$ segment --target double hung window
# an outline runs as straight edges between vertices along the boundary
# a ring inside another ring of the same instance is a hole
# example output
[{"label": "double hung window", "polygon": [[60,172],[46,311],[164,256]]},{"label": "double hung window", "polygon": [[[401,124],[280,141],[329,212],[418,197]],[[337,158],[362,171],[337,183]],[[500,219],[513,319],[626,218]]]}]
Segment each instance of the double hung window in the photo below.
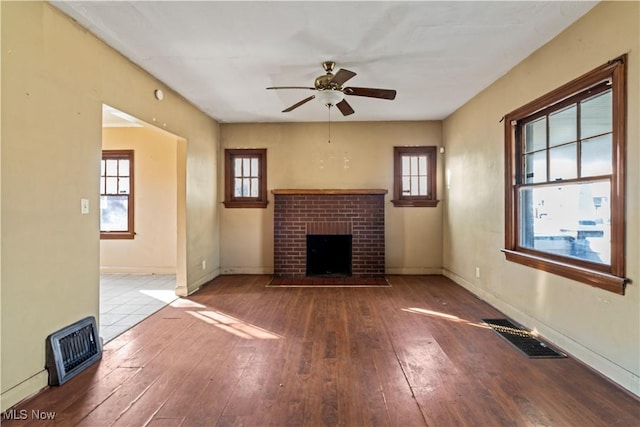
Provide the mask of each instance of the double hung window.
[{"label": "double hung window", "polygon": [[505,252],[507,259],[620,293],[624,291],[624,207],[625,103],[624,56],[603,66],[507,115],[505,133],[507,159]]},{"label": "double hung window", "polygon": [[133,239],[135,235],[134,230],[134,154],[133,150],[105,150],[102,152],[100,186],[100,230],[102,239]]}]

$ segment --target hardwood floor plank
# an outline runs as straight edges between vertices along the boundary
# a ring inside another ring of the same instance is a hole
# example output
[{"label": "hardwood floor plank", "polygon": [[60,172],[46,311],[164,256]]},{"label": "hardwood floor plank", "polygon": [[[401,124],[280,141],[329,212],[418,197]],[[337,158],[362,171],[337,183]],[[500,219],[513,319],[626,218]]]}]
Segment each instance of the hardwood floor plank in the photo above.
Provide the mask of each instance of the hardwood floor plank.
[{"label": "hardwood floor plank", "polygon": [[143,427],[179,427],[183,424],[184,417],[182,418],[154,418],[147,424]]},{"label": "hardwood floor plank", "polygon": [[627,427],[640,425],[640,401],[572,359],[528,359],[483,324],[480,319],[505,316],[442,276],[389,276],[390,288],[267,288],[268,276],[223,276],[202,287],[195,295],[177,300],[105,346],[103,360],[60,387],[50,388],[15,408],[56,412],[56,419],[50,422],[3,420],[2,427],[19,425],[108,426],[375,426],[610,426]]},{"label": "hardwood floor plank", "polygon": [[[214,378],[222,376],[220,372],[227,364],[226,359],[232,357],[235,350],[235,341],[233,337],[224,334],[223,336],[217,335],[214,339],[215,343],[212,345],[203,345],[206,355],[198,361],[193,361],[193,370],[186,374],[183,381],[173,387],[173,392],[154,415],[151,421],[158,419],[184,419],[191,410],[191,407],[201,400],[205,400],[210,398],[204,393]],[[213,347],[217,351],[212,351]]]},{"label": "hardwood floor plank", "polygon": [[[199,364],[207,362],[202,360],[207,356],[209,348],[215,344],[215,339],[212,335],[207,336],[207,330],[200,331],[194,324],[194,335],[203,337],[192,342],[189,346],[182,344],[182,348],[190,357],[179,357],[174,359],[171,364],[171,369],[163,371],[158,378],[145,392],[113,425],[118,426],[143,426],[148,424],[159,411],[166,401],[173,397],[176,389]],[[211,329],[204,327],[200,326],[200,329]]]},{"label": "hardwood floor plank", "polygon": [[184,421],[182,426],[213,426],[220,425],[219,422],[240,380],[249,366],[255,351],[252,347],[237,346],[234,352],[224,362],[221,369],[216,370],[210,378],[209,382],[202,392],[199,398],[192,403]]}]

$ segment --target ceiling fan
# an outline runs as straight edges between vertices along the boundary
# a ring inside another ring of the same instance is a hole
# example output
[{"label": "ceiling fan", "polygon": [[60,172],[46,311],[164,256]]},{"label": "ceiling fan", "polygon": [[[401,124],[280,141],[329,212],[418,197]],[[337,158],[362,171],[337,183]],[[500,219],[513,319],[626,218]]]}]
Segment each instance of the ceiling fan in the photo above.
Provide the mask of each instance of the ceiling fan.
[{"label": "ceiling fan", "polygon": [[335,106],[340,110],[344,117],[354,113],[355,112],[343,96],[347,95],[359,96],[391,100],[395,99],[396,94],[396,90],[386,89],[355,87],[343,87],[344,83],[356,76],[356,73],[345,69],[339,69],[334,76],[333,71],[336,62],[330,61],[325,61],[322,65],[327,74],[315,78],[314,87],[294,86],[268,87],[267,89],[299,89],[312,90],[316,92],[315,94],[310,96],[282,111],[283,112],[289,112],[297,108],[311,100],[316,99],[329,108]]}]

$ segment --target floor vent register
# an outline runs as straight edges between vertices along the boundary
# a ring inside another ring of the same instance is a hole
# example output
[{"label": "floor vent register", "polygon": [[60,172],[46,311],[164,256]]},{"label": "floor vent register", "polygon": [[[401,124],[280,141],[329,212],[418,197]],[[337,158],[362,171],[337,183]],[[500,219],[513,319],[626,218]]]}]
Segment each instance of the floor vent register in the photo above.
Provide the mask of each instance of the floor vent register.
[{"label": "floor vent register", "polygon": [[61,385],[97,361],[102,357],[102,343],[97,330],[95,317],[91,316],[74,323],[48,336],[46,340],[46,368],[49,373],[49,386]]}]

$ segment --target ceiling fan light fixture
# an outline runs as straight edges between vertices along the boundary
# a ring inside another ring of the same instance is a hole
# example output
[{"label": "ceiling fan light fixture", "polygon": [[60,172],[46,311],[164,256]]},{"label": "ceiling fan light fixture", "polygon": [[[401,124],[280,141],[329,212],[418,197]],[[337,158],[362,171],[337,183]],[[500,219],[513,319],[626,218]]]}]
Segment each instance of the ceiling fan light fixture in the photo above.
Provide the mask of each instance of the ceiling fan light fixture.
[{"label": "ceiling fan light fixture", "polygon": [[338,90],[332,89],[326,89],[324,90],[320,90],[316,92],[315,98],[323,105],[328,107],[336,105],[344,99],[344,93]]}]

